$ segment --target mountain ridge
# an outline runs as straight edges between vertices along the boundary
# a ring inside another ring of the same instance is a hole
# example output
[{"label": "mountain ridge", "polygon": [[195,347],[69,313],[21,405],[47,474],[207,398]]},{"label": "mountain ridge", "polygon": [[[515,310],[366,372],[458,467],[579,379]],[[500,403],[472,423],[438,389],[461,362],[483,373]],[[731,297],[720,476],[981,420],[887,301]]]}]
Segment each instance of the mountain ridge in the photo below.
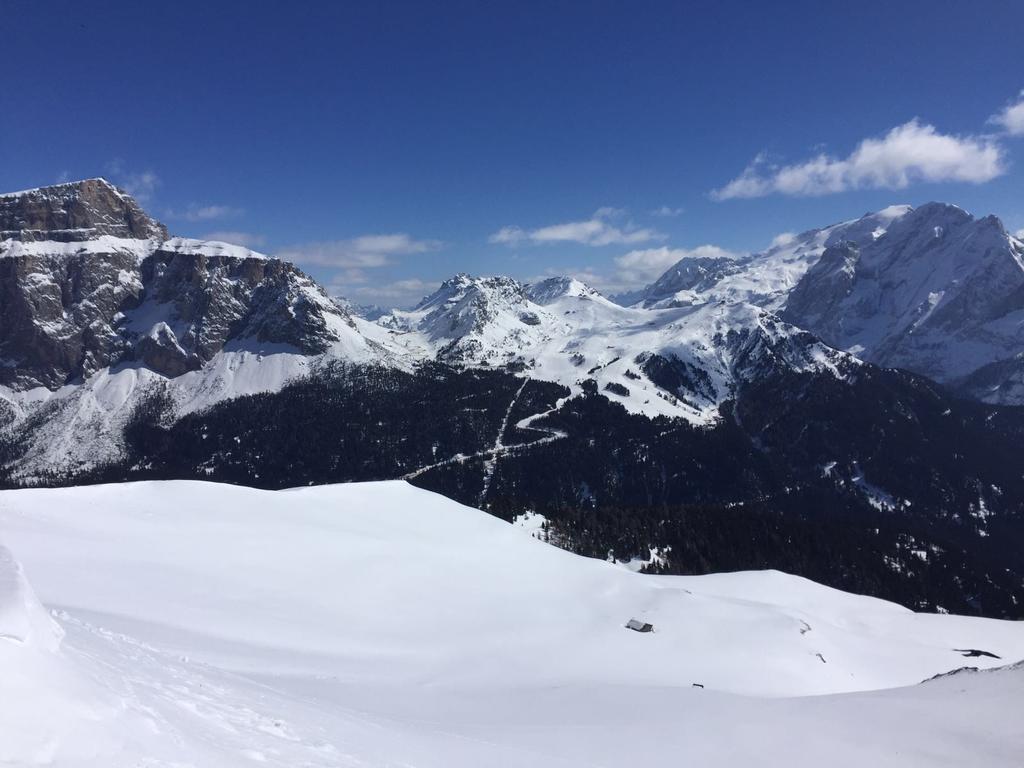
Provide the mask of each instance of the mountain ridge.
[{"label": "mountain ridge", "polygon": [[[105,233],[153,234],[120,193],[99,182],[83,182],[88,205],[71,200],[75,186],[25,193],[47,211],[61,239],[40,239],[37,221],[8,200],[8,218],[29,233],[0,243],[0,482],[9,486],[146,479],[210,479],[269,488],[347,481],[403,478],[510,520],[528,512],[544,516],[550,540],[581,553],[676,574],[780,566],[839,587],[898,600],[914,607],[1017,617],[1024,595],[1017,555],[1024,542],[1024,489],[1012,457],[1024,431],[1022,409],[959,399],[971,390],[877,364],[865,349],[845,348],[820,322],[873,286],[876,263],[901,274],[936,253],[955,266],[958,254],[986,278],[990,263],[1013,271],[1018,245],[994,219],[974,220],[953,206],[898,206],[780,240],[765,252],[728,260],[684,261],[666,272],[640,302],[623,307],[568,275],[526,284],[510,277],[455,275],[410,310],[392,310],[372,322],[328,294],[296,266],[231,244],[170,237],[123,237]],[[978,323],[961,328],[977,342],[975,388],[1012,400],[1007,382],[1021,371],[1024,349],[1007,358]],[[971,289],[981,318],[1012,316],[1016,294]],[[886,286],[883,319],[910,317],[918,294]],[[981,231],[964,249],[929,250],[936,241],[955,243],[963,226]],[[925,271],[930,280],[956,280],[957,274]],[[815,315],[807,297],[826,302]]]}]

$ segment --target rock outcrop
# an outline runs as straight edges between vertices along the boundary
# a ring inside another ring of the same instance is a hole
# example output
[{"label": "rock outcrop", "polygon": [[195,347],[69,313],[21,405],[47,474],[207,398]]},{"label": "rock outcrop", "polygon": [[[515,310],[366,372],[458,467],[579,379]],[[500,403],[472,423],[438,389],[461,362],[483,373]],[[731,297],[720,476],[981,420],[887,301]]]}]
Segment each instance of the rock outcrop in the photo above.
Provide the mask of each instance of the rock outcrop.
[{"label": "rock outcrop", "polygon": [[929,202],[894,221],[885,231],[863,232],[830,245],[789,295],[783,316],[789,322],[813,332],[829,344],[882,366],[904,368],[948,384],[975,382],[986,390],[972,393],[994,401],[1006,400],[1000,394],[1002,376],[1007,383],[1020,372],[1019,356],[1024,347],[1024,245],[1008,234],[999,219],[993,216],[977,219],[956,206]]},{"label": "rock outcrop", "polygon": [[181,238],[168,239],[166,227],[147,216],[131,197],[100,178],[0,196],[0,384],[19,390],[42,386],[52,390],[119,363],[139,363],[170,377],[197,369],[230,344],[278,345],[303,354],[319,354],[339,339],[338,328],[353,325],[349,316],[312,280],[292,265],[236,246]]},{"label": "rock outcrop", "polygon": [[0,240],[80,242],[103,236],[140,239],[167,239],[167,231],[165,227],[148,216],[138,205],[133,198],[102,178],[96,178],[0,195]]}]

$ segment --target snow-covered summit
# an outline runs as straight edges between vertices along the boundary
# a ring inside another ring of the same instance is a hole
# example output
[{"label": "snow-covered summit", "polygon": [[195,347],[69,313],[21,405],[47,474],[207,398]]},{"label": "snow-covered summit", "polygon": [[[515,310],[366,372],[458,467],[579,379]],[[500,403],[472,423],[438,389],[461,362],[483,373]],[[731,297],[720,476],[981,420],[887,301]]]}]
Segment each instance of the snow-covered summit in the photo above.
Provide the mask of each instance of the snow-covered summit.
[{"label": "snow-covered summit", "polygon": [[270,257],[246,247],[219,241],[179,237],[175,237],[161,243],[161,250],[190,255],[199,255],[211,257],[226,257],[234,259],[266,259]]},{"label": "snow-covered summit", "polygon": [[559,276],[548,278],[526,286],[527,295],[532,302],[539,305],[546,305],[565,297],[585,297],[592,298],[601,296],[600,293],[578,279],[570,276]]},{"label": "snow-covered summit", "polygon": [[911,210],[909,206],[897,205],[851,220],[781,239],[765,251],[737,257],[727,256],[687,256],[671,267],[657,280],[641,292],[637,300],[641,306],[652,308],[695,305],[724,301],[732,303],[747,302],[776,312],[784,305],[790,292],[817,261],[827,247],[848,239],[878,238],[890,226]]}]

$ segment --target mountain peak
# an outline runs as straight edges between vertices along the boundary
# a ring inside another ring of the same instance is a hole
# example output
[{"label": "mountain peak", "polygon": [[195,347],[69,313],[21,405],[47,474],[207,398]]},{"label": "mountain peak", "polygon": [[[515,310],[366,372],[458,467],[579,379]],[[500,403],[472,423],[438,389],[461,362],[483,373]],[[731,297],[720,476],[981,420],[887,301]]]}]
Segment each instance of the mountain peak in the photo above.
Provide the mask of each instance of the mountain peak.
[{"label": "mountain peak", "polygon": [[15,192],[0,194],[0,240],[79,242],[106,235],[130,239],[167,239],[167,231],[164,226],[147,215],[132,197],[103,178],[99,177]]},{"label": "mountain peak", "polygon": [[60,182],[50,185],[17,191],[0,193],[0,198],[11,198],[65,194],[86,187],[102,187],[108,189],[121,196],[126,195],[104,177],[93,177],[86,179],[72,181]]},{"label": "mountain peak", "polygon": [[542,280],[527,286],[527,297],[536,304],[545,305],[565,296],[587,297],[599,294],[585,283],[571,276],[557,276]]},{"label": "mountain peak", "polygon": [[947,384],[956,382],[984,364],[1013,357],[1024,342],[1024,333],[1012,318],[1019,312],[1024,291],[1024,269],[1015,245],[997,216],[977,218],[956,205],[930,201],[873,230],[867,218],[844,230],[840,239],[830,240],[820,260],[810,268],[789,295],[783,318],[812,332],[836,348],[850,350],[863,359],[887,367],[903,367]]}]

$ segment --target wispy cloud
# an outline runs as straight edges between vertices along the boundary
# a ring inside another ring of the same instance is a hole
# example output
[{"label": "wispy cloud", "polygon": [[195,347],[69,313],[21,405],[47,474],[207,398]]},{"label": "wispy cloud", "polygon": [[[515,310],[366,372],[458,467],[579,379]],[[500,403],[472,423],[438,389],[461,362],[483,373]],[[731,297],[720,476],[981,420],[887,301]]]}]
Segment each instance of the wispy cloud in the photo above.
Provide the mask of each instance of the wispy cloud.
[{"label": "wispy cloud", "polygon": [[416,300],[420,299],[436,290],[440,285],[440,281],[431,281],[414,278],[395,281],[381,285],[367,285],[356,289],[354,293],[360,296],[373,297],[377,299],[406,300]]},{"label": "wispy cloud", "polygon": [[684,212],[684,208],[678,207],[661,206],[661,207],[651,210],[648,214],[654,217],[667,218],[675,218],[679,216]]},{"label": "wispy cloud", "polygon": [[359,303],[374,304],[384,307],[410,307],[440,287],[440,281],[425,280],[418,278],[401,279],[382,283],[370,282],[367,275],[360,270],[346,270],[335,275],[328,285],[329,295],[345,298]]},{"label": "wispy cloud", "polygon": [[566,243],[576,243],[591,246],[624,245],[663,240],[665,235],[652,229],[636,227],[627,221],[621,221],[626,213],[620,209],[600,208],[589,219],[545,226],[536,229],[528,230],[513,225],[503,227],[488,238],[490,243],[512,245],[523,243],[543,244]]},{"label": "wispy cloud", "polygon": [[849,156],[841,158],[822,153],[804,162],[782,166],[774,164],[762,153],[736,178],[710,194],[716,200],[759,197],[775,194],[798,196],[817,196],[857,189],[902,189],[914,182],[933,182],[952,181],[982,183],[1002,175],[1006,169],[1004,150],[991,136],[959,136],[940,133],[933,127],[915,119],[892,129],[882,137],[863,139]]},{"label": "wispy cloud", "polygon": [[127,168],[125,162],[118,157],[105,165],[105,172],[116,185],[125,191],[141,204],[145,204],[151,200],[154,193],[161,183],[156,173],[151,170],[144,170],[140,171]]},{"label": "wispy cloud", "polygon": [[265,242],[265,237],[259,234],[241,231],[222,230],[220,231],[213,231],[199,236],[199,239],[219,241],[251,248],[262,246]]},{"label": "wispy cloud", "polygon": [[997,113],[993,115],[989,118],[989,122],[999,126],[1010,136],[1020,136],[1024,135],[1024,90],[1018,96],[1016,101],[1010,103]]},{"label": "wispy cloud", "polygon": [[234,206],[213,204],[203,205],[192,203],[183,210],[169,209],[163,215],[168,219],[186,220],[192,222],[210,221],[238,216],[244,213],[243,209]]},{"label": "wispy cloud", "polygon": [[327,267],[364,269],[382,267],[393,263],[393,257],[426,253],[440,249],[443,244],[435,240],[418,240],[405,233],[365,235],[351,239],[315,242],[285,247],[276,254],[280,258],[302,264]]},{"label": "wispy cloud", "polygon": [[657,279],[668,269],[684,258],[736,258],[742,255],[714,245],[706,244],[691,249],[663,247],[631,251],[615,259],[617,270],[616,280],[626,286],[633,288],[645,285]]}]

